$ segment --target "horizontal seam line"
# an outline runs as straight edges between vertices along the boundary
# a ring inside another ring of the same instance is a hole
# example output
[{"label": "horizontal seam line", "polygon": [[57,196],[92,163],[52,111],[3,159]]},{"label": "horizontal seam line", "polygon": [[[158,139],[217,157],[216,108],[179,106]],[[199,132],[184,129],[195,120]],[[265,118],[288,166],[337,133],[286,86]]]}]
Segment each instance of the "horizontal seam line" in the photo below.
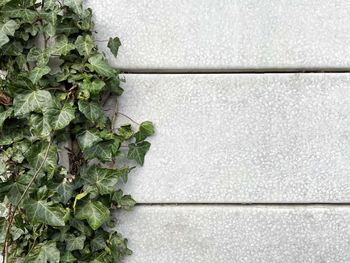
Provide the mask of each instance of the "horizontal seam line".
[{"label": "horizontal seam line", "polygon": [[182,203],[184,202],[177,203],[169,202],[165,202],[163,203],[136,203],[136,206],[350,206],[350,203],[348,202],[329,203],[325,202],[307,203]]},{"label": "horizontal seam line", "polygon": [[295,69],[287,70],[234,70],[217,70],[219,71],[213,70],[163,70],[159,71],[147,70],[132,70],[120,69],[120,72],[124,74],[160,74],[158,75],[167,74],[175,74],[173,75],[180,74],[321,74],[334,73],[343,74],[350,73],[350,69],[338,70],[340,69],[330,70],[299,70]]}]

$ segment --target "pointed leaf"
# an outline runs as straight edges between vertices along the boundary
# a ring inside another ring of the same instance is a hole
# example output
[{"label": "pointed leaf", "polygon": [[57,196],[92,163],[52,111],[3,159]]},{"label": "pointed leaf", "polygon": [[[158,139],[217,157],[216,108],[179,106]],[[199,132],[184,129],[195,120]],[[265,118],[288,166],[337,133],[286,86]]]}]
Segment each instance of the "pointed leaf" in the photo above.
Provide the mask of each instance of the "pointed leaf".
[{"label": "pointed leaf", "polygon": [[45,114],[47,117],[49,123],[53,130],[59,130],[65,128],[75,117],[75,109],[70,103],[66,103],[62,106],[59,105],[59,103],[53,103],[52,107],[48,108]]},{"label": "pointed leaf", "polygon": [[74,185],[67,180],[65,178],[57,187],[56,189],[58,194],[60,195],[60,199],[62,203],[66,204],[71,198],[73,195],[74,189]]},{"label": "pointed leaf", "polygon": [[9,37],[4,33],[0,31],[0,48],[6,44],[10,41]]},{"label": "pointed leaf", "polygon": [[24,208],[29,219],[34,223],[42,223],[47,224],[53,226],[64,226],[65,224],[64,218],[65,216],[65,210],[61,207],[57,205],[55,206],[51,205],[47,202],[43,200],[37,201],[32,199],[28,199],[24,204]]},{"label": "pointed leaf", "polygon": [[18,116],[26,114],[32,111],[40,111],[42,112],[51,102],[52,97],[51,96],[50,92],[43,90],[35,90],[28,93],[24,93],[16,96],[13,103],[14,105],[14,112],[15,116]]},{"label": "pointed leaf", "polygon": [[80,220],[87,220],[88,223],[93,230],[96,230],[104,224],[109,218],[110,212],[108,208],[104,206],[101,202],[97,201],[93,201],[91,200],[82,204],[77,210],[75,217]]},{"label": "pointed leaf", "polygon": [[78,36],[78,37],[75,42],[75,45],[78,52],[81,56],[84,56],[88,57],[91,55],[92,51],[95,46],[94,42],[90,35],[85,35],[87,36]]},{"label": "pointed leaf", "polygon": [[60,261],[60,252],[57,248],[55,242],[51,241],[37,246],[29,253],[28,258],[24,261],[27,263],[47,263],[45,262],[54,263],[59,263]]},{"label": "pointed leaf", "polygon": [[95,236],[90,242],[91,247],[93,252],[101,250],[105,248],[106,246],[106,241],[105,243],[106,237],[106,233],[103,231],[96,231],[95,234]]},{"label": "pointed leaf", "polygon": [[69,251],[80,250],[84,248],[84,243],[86,239],[86,237],[85,235],[81,235],[77,237],[76,237],[73,235],[69,235],[67,239],[66,237],[65,243],[66,241],[66,250]]},{"label": "pointed leaf", "polygon": [[129,123],[128,125],[124,125],[119,128],[118,131],[119,133],[118,134],[124,138],[126,140],[130,139],[134,134],[134,130],[133,132],[132,127]]},{"label": "pointed leaf", "polygon": [[79,110],[83,113],[85,117],[93,123],[102,128],[104,126],[106,119],[106,118],[101,108],[97,103],[80,100],[79,100],[78,104],[79,108]]},{"label": "pointed leaf", "polygon": [[119,173],[117,169],[112,169],[102,168],[95,165],[94,165],[85,170],[82,174],[82,178],[85,183],[90,185],[96,187],[101,195],[113,193],[115,190],[116,184],[118,183],[119,177]]},{"label": "pointed leaf", "polygon": [[151,144],[148,142],[147,141],[143,141],[143,142],[136,144],[129,144],[129,147],[128,158],[132,160],[135,160],[138,164],[143,165],[144,163],[145,154],[147,153],[150,148]]},{"label": "pointed leaf", "polygon": [[0,112],[0,128],[2,128],[3,124],[5,121],[7,119],[13,115],[13,108],[10,108],[2,112]]},{"label": "pointed leaf", "polygon": [[0,7],[4,6],[6,4],[11,1],[13,0],[0,0]]},{"label": "pointed leaf", "polygon": [[29,183],[31,179],[31,177],[27,174],[23,174],[25,175],[21,175],[18,180],[6,186],[2,186],[3,189],[1,190],[5,190],[7,192],[6,194],[9,200],[13,205],[17,205],[18,202],[21,196]]},{"label": "pointed leaf", "polygon": [[105,82],[101,80],[94,80],[92,81],[88,79],[84,79],[84,80],[81,86],[82,89],[85,90],[89,91],[89,93],[93,96],[99,95],[102,90],[105,86]]},{"label": "pointed leaf", "polygon": [[32,62],[37,62],[37,65],[44,66],[49,62],[50,54],[51,50],[47,49],[42,50],[36,47],[32,47],[34,48],[31,48],[27,56],[27,61]]},{"label": "pointed leaf", "polygon": [[148,137],[154,135],[155,131],[152,122],[148,121],[141,123],[140,126],[139,131],[133,136],[137,139],[136,140],[137,143],[142,141],[146,139]]},{"label": "pointed leaf", "polygon": [[49,136],[49,135],[52,130],[50,125],[46,116],[41,115],[43,114],[32,113],[30,117],[29,122],[32,127],[32,131],[33,135],[37,136],[37,137],[41,138]]},{"label": "pointed leaf", "polygon": [[65,0],[64,3],[64,4],[72,9],[75,13],[79,15],[83,14],[83,0]]},{"label": "pointed leaf", "polygon": [[103,140],[99,137],[97,132],[87,130],[82,134],[77,137],[78,142],[81,149],[83,151],[91,147],[95,144]]},{"label": "pointed leaf", "polygon": [[15,32],[19,27],[19,23],[18,25],[15,20],[10,20],[3,24],[0,24],[0,31],[9,36],[14,36]]},{"label": "pointed leaf", "polygon": [[98,54],[91,57],[88,60],[90,64],[90,68],[103,76],[108,77],[112,77],[116,75],[114,70],[107,62],[103,56],[104,55]]},{"label": "pointed leaf", "polygon": [[42,66],[42,65],[33,69],[29,74],[29,79],[33,82],[31,83],[36,84],[44,75],[48,74],[51,70],[48,66]]},{"label": "pointed leaf", "polygon": [[111,51],[114,56],[117,57],[118,51],[118,50],[121,45],[120,39],[117,37],[113,38],[110,38],[108,42],[108,47]]},{"label": "pointed leaf", "polygon": [[87,160],[91,160],[95,158],[96,158],[103,162],[110,162],[114,156],[116,156],[121,143],[120,140],[115,139],[115,140],[102,141],[85,150],[84,152],[84,156]]},{"label": "pointed leaf", "polygon": [[61,258],[61,262],[64,263],[70,263],[77,262],[77,260],[70,251],[67,251]]},{"label": "pointed leaf", "polygon": [[57,167],[57,145],[51,145],[46,158],[44,160],[48,145],[47,141],[42,143],[37,143],[31,146],[26,155],[26,158],[34,170],[37,170],[40,166],[43,161],[45,161],[42,170],[45,171],[49,172],[49,174],[53,174],[53,173]]},{"label": "pointed leaf", "polygon": [[70,43],[66,35],[63,35],[58,38],[54,47],[53,48],[52,54],[57,55],[64,55],[64,56],[68,55],[69,52],[75,48],[74,44]]}]

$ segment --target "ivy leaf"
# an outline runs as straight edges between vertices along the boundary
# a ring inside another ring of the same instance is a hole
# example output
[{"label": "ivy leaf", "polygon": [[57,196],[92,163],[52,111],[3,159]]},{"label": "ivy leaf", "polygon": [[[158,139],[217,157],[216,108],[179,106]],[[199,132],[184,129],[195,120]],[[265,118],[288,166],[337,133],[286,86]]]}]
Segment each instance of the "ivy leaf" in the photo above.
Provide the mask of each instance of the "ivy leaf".
[{"label": "ivy leaf", "polygon": [[150,148],[151,144],[149,142],[145,141],[135,144],[134,143],[130,144],[129,145],[128,158],[132,160],[135,160],[138,164],[143,165],[144,163],[145,154],[147,153]]},{"label": "ivy leaf", "polygon": [[7,166],[5,162],[1,156],[0,157],[0,175],[1,175],[5,174],[7,170]]},{"label": "ivy leaf", "polygon": [[66,22],[58,24],[56,29],[56,33],[59,34],[63,34],[67,36],[71,36],[69,35],[77,33],[79,32],[79,30],[75,25],[74,21],[68,21],[70,22]]},{"label": "ivy leaf", "polygon": [[15,20],[8,20],[5,24],[0,23],[0,47],[1,47],[10,41],[9,37],[7,36],[14,36],[15,31],[19,28],[19,26],[16,22]]},{"label": "ivy leaf", "polygon": [[33,2],[32,1],[22,0],[13,0],[8,3],[8,4],[1,8],[0,12],[1,16],[1,17],[20,18],[22,23],[31,23],[37,18],[38,14],[39,13],[34,11],[27,8],[33,6]]},{"label": "ivy leaf", "polygon": [[49,136],[51,131],[52,130],[47,118],[45,117],[41,114],[40,114],[35,113],[31,114],[29,119],[29,123],[31,127],[31,131],[33,134],[34,135],[40,138],[44,138]]},{"label": "ivy leaf", "polygon": [[5,5],[9,2],[13,0],[0,0],[0,7],[4,6]]},{"label": "ivy leaf", "polygon": [[25,261],[25,262],[30,263],[42,263],[46,262],[55,263],[59,263],[60,261],[60,252],[57,248],[55,242],[51,241],[46,243],[45,243],[35,247],[29,254],[28,257]]},{"label": "ivy leaf", "polygon": [[95,45],[90,35],[87,35],[83,36],[78,36],[78,37],[75,42],[75,46],[78,52],[81,56],[85,56],[88,57],[91,55],[93,48],[94,50]]},{"label": "ivy leaf", "polygon": [[45,114],[47,117],[49,123],[53,130],[59,130],[65,128],[75,117],[75,109],[70,103],[66,103],[65,102],[63,106],[60,106],[58,102],[52,104],[54,105],[46,110]]},{"label": "ivy leaf", "polygon": [[95,201],[89,200],[79,207],[78,207],[77,211],[75,215],[75,218],[81,220],[87,220],[88,223],[93,230],[96,230],[104,224],[109,218],[110,213],[109,209],[100,202],[99,201]]},{"label": "ivy leaf", "polygon": [[0,31],[0,48],[6,44],[10,41],[9,37],[4,33]]},{"label": "ivy leaf", "polygon": [[119,38],[117,37],[113,38],[110,38],[108,42],[108,47],[111,51],[114,56],[117,57],[119,47],[121,46],[121,42]]},{"label": "ivy leaf", "polygon": [[16,205],[18,202],[25,189],[29,183],[31,179],[31,178],[29,175],[25,174],[23,175],[21,175],[18,180],[6,186],[2,186],[3,190],[7,192],[7,194],[6,194],[10,202],[14,205]]},{"label": "ivy leaf", "polygon": [[20,26],[15,20],[8,20],[6,23],[2,24],[0,24],[0,31],[8,36],[14,36],[15,32]]},{"label": "ivy leaf", "polygon": [[58,6],[57,4],[57,0],[46,0],[45,2],[44,9],[47,11],[51,10],[55,10]]},{"label": "ivy leaf", "polygon": [[25,115],[26,114],[33,111],[43,111],[46,107],[47,105],[51,103],[52,98],[50,92],[43,90],[33,90],[33,91],[21,94],[16,96],[13,103],[14,107],[14,115],[17,116]]},{"label": "ivy leaf", "polygon": [[132,127],[130,124],[125,125],[121,126],[118,130],[120,136],[121,136],[126,140],[130,139],[134,134],[134,130],[133,132]]},{"label": "ivy leaf", "polygon": [[10,108],[2,112],[0,112],[0,128],[2,128],[3,124],[5,121],[7,119],[13,115],[13,108]]},{"label": "ivy leaf", "polygon": [[50,133],[52,130],[47,118],[41,114],[33,113],[30,117],[29,122],[32,128],[32,134],[40,138],[48,137]]},{"label": "ivy leaf", "polygon": [[83,113],[85,117],[93,123],[102,128],[105,124],[106,118],[101,108],[97,103],[84,101],[83,100],[79,100],[78,104],[79,110]]},{"label": "ivy leaf", "polygon": [[112,161],[113,157],[117,155],[119,149],[121,144],[121,141],[116,138],[112,140],[104,141],[100,142],[85,150],[84,152],[84,156],[87,160],[91,160],[95,158],[96,158],[103,162],[108,162]]},{"label": "ivy leaf", "polygon": [[95,158],[96,158],[103,162],[108,162],[112,161],[113,153],[112,155],[111,147],[111,143],[113,142],[100,142],[102,143],[97,143],[97,144],[89,148],[84,151],[84,156],[87,160],[91,160]]},{"label": "ivy leaf", "polygon": [[0,11],[0,13],[2,17],[18,18],[21,20],[21,23],[32,23],[38,17],[39,13],[29,9],[28,7],[32,6],[33,5],[32,1],[25,1],[11,0],[10,3],[3,7]]},{"label": "ivy leaf", "polygon": [[105,248],[106,246],[105,240],[105,236],[103,232],[98,232],[94,235],[96,236],[91,240],[90,244],[93,252],[101,250]]},{"label": "ivy leaf", "polygon": [[124,183],[127,183],[128,179],[128,175],[132,169],[136,168],[135,167],[129,168],[130,167],[125,167],[121,169],[118,169],[119,175],[119,177],[121,177]]},{"label": "ivy leaf", "polygon": [[86,237],[85,235],[81,235],[77,237],[73,236],[75,235],[70,235],[66,238],[65,243],[66,241],[66,250],[69,251],[80,250],[84,248],[84,243],[86,239]]},{"label": "ivy leaf", "polygon": [[141,123],[140,126],[139,131],[133,136],[137,139],[136,140],[137,143],[142,141],[146,139],[148,137],[154,135],[155,132],[154,127],[152,122],[148,121]]},{"label": "ivy leaf", "polygon": [[74,12],[79,15],[82,15],[83,13],[83,0],[65,0],[64,3],[66,6],[70,7],[73,11]]},{"label": "ivy leaf", "polygon": [[47,74],[52,70],[47,66],[40,65],[40,66],[34,68],[29,74],[29,79],[33,82],[31,83],[35,84],[45,75]]},{"label": "ivy leaf", "polygon": [[52,54],[55,55],[64,55],[64,56],[68,55],[69,52],[75,48],[74,44],[70,43],[66,35],[61,35],[57,40],[55,46],[53,47]]},{"label": "ivy leaf", "polygon": [[108,90],[109,90],[117,96],[121,96],[124,90],[120,87],[120,81],[118,77],[118,76],[111,78],[107,81],[106,82],[106,86]]},{"label": "ivy leaf", "polygon": [[112,256],[108,253],[105,251],[101,252],[103,253],[99,253],[92,259],[91,263],[106,263],[113,262]]},{"label": "ivy leaf", "polygon": [[71,218],[70,223],[70,225],[84,235],[89,237],[91,236],[93,232],[90,227],[89,225],[88,225],[83,221],[78,220],[74,218]]},{"label": "ivy leaf", "polygon": [[94,80],[92,81],[88,79],[84,79],[84,80],[81,86],[82,88],[83,89],[89,91],[89,93],[93,96],[99,95],[102,90],[105,86],[105,82],[101,80]]},{"label": "ivy leaf", "polygon": [[68,203],[68,201],[72,198],[74,190],[74,185],[67,180],[65,179],[57,186],[56,190],[60,197],[60,199],[64,204]]},{"label": "ivy leaf", "polygon": [[[31,146],[26,155],[26,158],[31,166],[36,170],[40,167],[41,164],[44,160],[48,145],[47,141],[42,143],[37,143]],[[57,145],[51,145],[46,158],[42,169],[45,171],[49,172],[50,175],[52,175],[57,167]]]},{"label": "ivy leaf", "polygon": [[99,137],[97,132],[87,130],[82,134],[77,137],[78,142],[80,147],[82,151],[84,151],[91,147],[95,144],[103,140]]},{"label": "ivy leaf", "polygon": [[14,241],[18,239],[24,234],[25,234],[24,230],[23,230],[19,228],[14,225],[12,225],[10,233],[11,233],[12,239],[13,241],[14,239]]},{"label": "ivy leaf", "polygon": [[52,205],[46,201],[42,200],[38,201],[31,199],[27,199],[25,205],[24,203],[24,208],[29,219],[34,223],[44,223],[53,226],[65,226],[65,219],[64,221],[65,213],[66,211],[61,207],[57,205]]},{"label": "ivy leaf", "polygon": [[117,203],[117,207],[126,210],[130,210],[135,206],[136,202],[130,195],[123,195],[123,193],[121,190],[117,190],[119,191],[113,193],[112,200]]},{"label": "ivy leaf", "polygon": [[67,251],[61,258],[61,262],[64,263],[72,263],[77,261],[77,260],[70,251]]},{"label": "ivy leaf", "polygon": [[85,183],[90,185],[96,187],[101,195],[113,193],[115,190],[116,185],[118,182],[119,178],[119,174],[117,169],[112,169],[102,168],[95,165],[90,167],[83,172],[81,176],[83,180]]},{"label": "ivy leaf", "polygon": [[37,65],[41,66],[45,66],[49,61],[50,55],[51,50],[47,49],[42,50],[36,47],[32,47],[34,48],[31,48],[27,56],[27,61],[32,62],[37,62]]},{"label": "ivy leaf", "polygon": [[113,68],[109,65],[101,54],[98,54],[93,56],[88,59],[89,63],[90,63],[89,68],[95,71],[103,76],[108,77],[114,77],[116,73],[115,72]]}]

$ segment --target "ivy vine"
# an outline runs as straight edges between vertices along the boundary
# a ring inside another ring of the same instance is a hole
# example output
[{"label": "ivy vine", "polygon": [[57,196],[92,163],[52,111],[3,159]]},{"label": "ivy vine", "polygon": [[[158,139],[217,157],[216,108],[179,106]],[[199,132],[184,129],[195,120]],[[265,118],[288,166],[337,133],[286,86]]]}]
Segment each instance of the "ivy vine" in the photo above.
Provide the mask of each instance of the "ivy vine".
[{"label": "ivy vine", "polygon": [[[112,213],[114,209],[130,209],[136,204],[131,196],[123,194],[119,186],[127,182],[129,173],[136,164],[143,165],[145,155],[151,146],[146,137],[154,135],[154,126],[148,121],[139,124],[117,110],[116,97],[122,94],[120,72],[109,65],[103,53],[99,52],[93,34],[92,10],[83,8],[83,0],[0,0],[0,230],[0,243],[2,250],[3,263],[14,262],[89,262],[100,263],[119,262],[126,255],[131,253],[127,246],[127,240],[116,231],[116,220]],[[111,52],[116,56],[121,43],[117,37],[105,41]],[[132,123],[116,127],[117,115],[129,119]],[[114,101],[113,109],[106,109],[106,101]]]}]

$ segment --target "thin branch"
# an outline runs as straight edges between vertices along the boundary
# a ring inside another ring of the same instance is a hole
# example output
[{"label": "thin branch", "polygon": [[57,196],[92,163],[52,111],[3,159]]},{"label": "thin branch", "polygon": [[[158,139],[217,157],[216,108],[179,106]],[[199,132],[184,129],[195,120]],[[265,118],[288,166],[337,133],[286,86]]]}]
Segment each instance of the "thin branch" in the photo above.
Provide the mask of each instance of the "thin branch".
[{"label": "thin branch", "polygon": [[134,123],[138,125],[140,125],[140,124],[131,118],[127,115],[123,113],[119,112],[116,112],[117,116],[118,114],[124,116],[125,117]]},{"label": "thin branch", "polygon": [[18,208],[24,197],[25,197],[31,186],[34,182],[38,176],[46,161],[48,157],[50,146],[51,148],[52,140],[50,139],[48,146],[45,152],[44,157],[40,165],[34,174],[31,180],[25,189],[11,213],[6,230],[6,233],[4,241],[3,256],[3,263],[8,263],[8,253],[9,237],[11,228],[14,218],[16,212]]},{"label": "thin branch", "polygon": [[115,129],[115,125],[117,123],[115,123],[117,118],[118,108],[118,101],[116,98],[116,102],[115,107],[113,112],[113,116],[111,121],[112,123],[111,127],[112,133]]}]

